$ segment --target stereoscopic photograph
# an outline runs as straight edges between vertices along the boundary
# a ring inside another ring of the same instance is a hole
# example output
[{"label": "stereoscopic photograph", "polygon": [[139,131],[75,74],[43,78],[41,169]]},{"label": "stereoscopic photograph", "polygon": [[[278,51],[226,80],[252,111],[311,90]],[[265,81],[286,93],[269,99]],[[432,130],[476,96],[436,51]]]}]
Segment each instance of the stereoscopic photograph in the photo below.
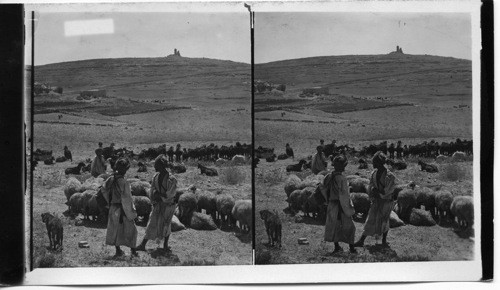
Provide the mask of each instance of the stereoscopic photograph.
[{"label": "stereoscopic photograph", "polygon": [[374,13],[271,12],[255,14],[255,154],[260,161],[255,173],[256,199],[256,264],[354,263],[373,262],[464,261],[475,259],[474,197],[473,180],[472,56],[471,15],[467,13]]},{"label": "stereoscopic photograph", "polygon": [[142,11],[140,6],[121,12],[114,9],[102,9],[97,4],[89,6],[55,5],[26,6],[26,24],[29,32],[34,27],[32,51],[27,51],[27,82],[34,76],[32,106],[33,113],[32,190],[31,218],[31,268],[243,265],[252,263],[251,134],[251,97],[250,32],[248,12],[242,6],[241,13],[191,12],[187,9],[179,12]]}]

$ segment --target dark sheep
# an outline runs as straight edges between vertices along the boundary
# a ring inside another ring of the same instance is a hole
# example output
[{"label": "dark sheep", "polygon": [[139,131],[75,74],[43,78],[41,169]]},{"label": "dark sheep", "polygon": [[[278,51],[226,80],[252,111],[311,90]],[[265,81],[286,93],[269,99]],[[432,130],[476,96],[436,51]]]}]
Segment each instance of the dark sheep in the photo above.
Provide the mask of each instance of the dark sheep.
[{"label": "dark sheep", "polygon": [[58,163],[64,162],[68,160],[66,157],[62,156],[58,157],[54,160]]},{"label": "dark sheep", "polygon": [[82,162],[81,162],[75,167],[68,168],[65,170],[65,174],[67,175],[72,174],[76,175],[80,175],[82,168],[86,165]]},{"label": "dark sheep", "polygon": [[53,165],[55,160],[55,159],[52,155],[51,157],[44,160],[44,164],[47,165]]},{"label": "dark sheep", "polygon": [[189,220],[191,217],[192,212],[196,210],[197,206],[197,198],[195,194],[192,192],[188,191],[181,194],[178,201],[179,213],[179,218],[182,223],[186,225],[189,225]]},{"label": "dark sheep", "polygon": [[439,215],[439,224],[441,225],[442,222],[445,217],[445,215],[448,220],[453,220],[453,217],[451,215],[450,208],[453,201],[453,196],[451,192],[447,190],[440,190],[436,192],[435,193],[435,204],[437,211]]},{"label": "dark sheep", "polygon": [[[285,153],[282,154],[278,155],[277,158],[279,160],[284,160],[288,158],[290,156]],[[275,155],[273,154],[273,156],[277,156]]]},{"label": "dark sheep", "polygon": [[418,226],[432,226],[436,225],[436,223],[431,214],[427,211],[421,209],[417,209],[413,208],[411,213],[410,215],[409,222],[411,225]]},{"label": "dark sheep", "polygon": [[455,196],[450,207],[450,210],[453,216],[457,217],[458,224],[461,229],[469,229],[472,227],[474,219],[474,211],[473,198],[469,196]]},{"label": "dark sheep", "polygon": [[416,208],[420,208],[423,205],[425,208],[425,210],[429,211],[434,217],[435,213],[435,192],[431,189],[427,187],[417,187],[415,188],[416,200]]},{"label": "dark sheep", "polygon": [[148,222],[149,216],[152,210],[152,204],[149,198],[144,196],[133,196],[133,202],[136,209],[137,215],[137,217],[142,217],[142,220],[146,223]]},{"label": "dark sheep", "polygon": [[275,162],[276,160],[276,155],[274,154],[266,158],[266,161],[269,162]]},{"label": "dark sheep", "polygon": [[198,194],[197,203],[197,208],[198,212],[202,212],[204,209],[206,214],[211,215],[214,220],[216,219],[217,206],[216,205],[216,198],[215,194],[209,191],[203,191]]},{"label": "dark sheep", "polygon": [[366,161],[365,160],[361,158],[361,160],[360,158],[358,162],[359,162],[358,170],[359,169],[368,169],[368,165]]},{"label": "dark sheep", "polygon": [[421,166],[421,171],[425,171],[431,173],[436,173],[438,172],[438,168],[437,165],[432,164],[428,164],[422,161],[418,161],[418,165]]},{"label": "dark sheep", "polygon": [[261,218],[264,222],[268,239],[268,245],[274,246],[275,242],[281,249],[282,224],[277,212],[272,212],[266,209],[259,212]]},{"label": "dark sheep", "polygon": [[175,164],[169,163],[168,166],[172,171],[172,172],[177,174],[184,173],[188,170],[187,169],[185,165],[181,164]]},{"label": "dark sheep", "polygon": [[198,162],[198,167],[201,171],[201,174],[204,174],[208,176],[218,176],[218,173],[216,169],[215,168],[211,168],[204,166],[199,163]]},{"label": "dark sheep", "polygon": [[407,169],[407,163],[401,160],[395,160],[389,159],[388,161],[387,159],[387,164],[391,166],[394,169],[398,170],[402,170]]},{"label": "dark sheep", "polygon": [[233,224],[232,219],[232,210],[235,204],[235,200],[234,199],[231,195],[224,193],[219,192],[216,196],[216,204],[219,222],[220,226],[222,227],[223,222],[227,217],[227,222],[228,226],[232,224]]},{"label": "dark sheep", "polygon": [[408,223],[412,210],[415,207],[416,203],[416,198],[415,191],[409,188],[407,188],[402,190],[399,194],[397,198],[397,208],[398,208],[397,212],[396,212],[401,219],[407,223]]},{"label": "dark sheep", "polygon": [[302,209],[306,216],[308,216],[310,212],[311,213],[313,218],[322,220],[326,218],[326,209],[325,200],[321,192],[320,186],[317,186],[314,192],[311,194],[309,196],[305,202]]},{"label": "dark sheep", "polygon": [[302,160],[304,159],[300,160],[298,164],[287,165],[286,170],[288,172],[293,172],[291,171],[297,172],[301,172],[302,170],[303,165],[307,163],[306,160]]},{"label": "dark sheep", "polygon": [[140,162],[138,162],[138,168],[137,172],[147,172],[147,167],[144,163]]},{"label": "dark sheep", "polygon": [[236,200],[235,203],[231,212],[232,218],[235,222],[237,221],[240,229],[247,232],[251,232],[253,219],[252,205],[252,201],[250,200]]},{"label": "dark sheep", "polygon": [[355,178],[357,179],[352,179],[349,183],[349,185],[352,193],[353,192],[359,192],[366,193],[368,192],[367,187],[369,186],[370,180],[365,178]]},{"label": "dark sheep", "polygon": [[42,222],[46,224],[47,233],[49,238],[50,248],[54,250],[56,250],[57,246],[59,246],[61,250],[63,246],[63,226],[61,220],[57,217],[56,217],[49,213],[44,213],[40,216],[42,216]]},{"label": "dark sheep", "polygon": [[369,197],[368,194],[361,192],[351,192],[350,194],[350,198],[353,204],[355,212],[360,218],[365,217],[368,212],[370,208],[371,202]]}]

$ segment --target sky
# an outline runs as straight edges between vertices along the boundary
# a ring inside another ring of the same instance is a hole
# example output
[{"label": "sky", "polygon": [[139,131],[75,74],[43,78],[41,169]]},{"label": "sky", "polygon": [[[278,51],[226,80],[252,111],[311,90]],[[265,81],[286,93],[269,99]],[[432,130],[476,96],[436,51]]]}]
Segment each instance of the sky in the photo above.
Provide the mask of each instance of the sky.
[{"label": "sky", "polygon": [[255,63],[261,63],[289,59],[318,56],[384,54],[395,51],[398,44],[406,54],[424,54],[453,57],[471,60],[471,19],[469,14],[463,13],[428,13],[424,14],[408,13],[355,13],[351,12],[335,13],[328,12],[318,13],[302,12],[276,13],[256,13],[255,20]]},{"label": "sky", "polygon": [[[135,13],[131,12],[107,13],[96,12],[88,13],[68,13],[64,12],[52,13],[40,12],[38,21],[35,28],[35,65],[96,58],[149,57],[162,57],[173,53],[175,48],[179,49],[182,56],[193,57],[203,57],[251,63],[251,56],[249,13],[159,13],[149,12]],[[80,29],[75,30],[70,28],[78,27],[80,23]],[[91,34],[80,34],[83,32]],[[83,20],[87,22],[77,22]]]}]

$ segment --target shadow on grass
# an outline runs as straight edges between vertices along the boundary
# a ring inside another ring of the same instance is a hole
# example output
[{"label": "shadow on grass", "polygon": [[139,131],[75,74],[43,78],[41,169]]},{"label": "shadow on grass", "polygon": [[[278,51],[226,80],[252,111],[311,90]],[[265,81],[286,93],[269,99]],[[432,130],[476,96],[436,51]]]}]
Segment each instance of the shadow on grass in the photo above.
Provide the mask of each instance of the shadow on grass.
[{"label": "shadow on grass", "polygon": [[457,236],[463,239],[473,238],[474,236],[474,232],[472,228],[468,228],[464,229],[459,227],[457,223],[453,228],[454,233],[458,235]]},{"label": "shadow on grass", "polygon": [[240,230],[236,230],[234,234],[237,239],[241,241],[240,242],[247,244],[252,242],[252,236],[251,232],[245,232]]},{"label": "shadow on grass", "polygon": [[299,215],[295,216],[295,223],[301,223],[311,225],[325,225],[325,220],[320,219],[316,218],[316,219],[309,216],[306,216]]},{"label": "shadow on grass", "polygon": [[83,219],[82,221],[81,219],[81,226],[83,226],[89,228],[103,229],[107,228],[107,222],[105,222],[101,220],[87,220]]}]

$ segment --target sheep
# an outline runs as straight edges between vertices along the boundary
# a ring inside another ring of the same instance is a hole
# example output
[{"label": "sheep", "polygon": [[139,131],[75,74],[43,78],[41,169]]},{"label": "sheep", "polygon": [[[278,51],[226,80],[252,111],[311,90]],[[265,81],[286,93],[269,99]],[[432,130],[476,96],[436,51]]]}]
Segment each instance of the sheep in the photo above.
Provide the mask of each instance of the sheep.
[{"label": "sheep", "polygon": [[312,218],[316,219],[317,218],[323,218],[324,216],[325,211],[323,211],[324,199],[319,188],[319,186],[317,186],[314,192],[311,193],[307,198],[302,206],[302,210],[305,215],[305,216],[309,216],[309,212],[310,213],[312,214]]},{"label": "sheep", "polygon": [[410,215],[409,222],[411,225],[418,226],[432,226],[436,225],[436,223],[431,214],[425,210],[413,208]]},{"label": "sheep", "polygon": [[209,191],[203,191],[198,194],[197,199],[197,206],[198,212],[201,212],[203,208],[204,209],[206,214],[211,215],[214,220],[216,219],[217,206],[216,205],[216,198],[215,194]]},{"label": "sheep", "polygon": [[453,153],[452,158],[453,161],[465,161],[466,159],[466,155],[465,153],[460,151],[457,151]]},{"label": "sheep", "polygon": [[370,199],[368,195],[368,194],[361,192],[351,192],[350,194],[350,198],[351,200],[356,214],[361,218],[365,217],[369,210],[371,203]]},{"label": "sheep", "polygon": [[282,154],[278,155],[277,158],[279,160],[284,160],[288,158],[290,156],[285,153]]},{"label": "sheep", "polygon": [[72,215],[76,215],[80,213],[81,211],[81,206],[82,206],[85,195],[81,192],[77,192],[70,197],[67,203],[68,207],[68,212]]},{"label": "sheep", "polygon": [[346,178],[349,184],[352,180],[357,179],[361,177],[358,175],[347,175]]},{"label": "sheep", "polygon": [[389,223],[390,221],[390,228],[394,228],[402,226],[406,225],[405,224],[398,216],[394,211],[391,211],[390,218]]},{"label": "sheep", "polygon": [[71,174],[78,175],[80,174],[82,169],[85,165],[85,163],[81,162],[75,167],[68,168],[65,170],[65,174],[67,175]]},{"label": "sheep", "polygon": [[305,188],[303,189],[298,189],[292,192],[288,198],[287,201],[291,210],[296,213],[297,212],[303,209],[303,206],[308,198],[316,189],[317,188]]},{"label": "sheep", "polygon": [[303,165],[307,163],[306,160],[302,159],[303,160],[300,160],[298,164],[287,165],[286,170],[288,172],[296,171],[294,172],[301,172],[302,170]]},{"label": "sheep", "polygon": [[188,224],[191,212],[195,211],[197,206],[197,199],[196,195],[192,192],[187,191],[189,192],[184,192],[179,198],[178,202],[179,212],[179,218],[182,223],[187,224]]},{"label": "sheep", "polygon": [[439,224],[440,226],[442,222],[445,215],[450,220],[454,219],[451,216],[450,207],[453,201],[453,196],[451,192],[447,190],[440,190],[436,192],[435,193],[435,204],[437,211],[439,215]]},{"label": "sheep", "polygon": [[218,228],[217,227],[212,218],[210,215],[208,215],[194,211],[192,211],[189,216],[187,225],[191,228],[197,230],[215,230]]},{"label": "sheep", "polygon": [[172,171],[173,172],[177,174],[184,173],[188,170],[187,169],[185,165],[181,164],[175,164],[169,163],[168,166]]},{"label": "sheep", "polygon": [[452,215],[456,217],[458,222],[459,227],[463,229],[469,229],[472,227],[474,219],[474,211],[473,198],[469,196],[455,196],[451,204],[450,209]]},{"label": "sheep", "polygon": [[288,198],[292,192],[298,188],[302,181],[301,180],[299,177],[293,174],[289,175],[285,182],[284,189],[285,192]]},{"label": "sheep", "polygon": [[238,165],[246,163],[245,162],[245,157],[242,155],[236,155],[231,159],[231,163],[234,165]]},{"label": "sheep", "polygon": [[137,217],[142,217],[143,222],[146,223],[148,222],[149,216],[152,210],[152,204],[149,198],[144,196],[132,196],[134,205],[136,209],[137,215]]},{"label": "sheep", "polygon": [[277,157],[276,154],[274,154],[266,158],[266,161],[269,162],[275,162]]},{"label": "sheep", "polygon": [[238,222],[240,230],[250,232],[253,220],[252,201],[250,200],[236,200],[231,212],[232,217],[236,224],[236,222]]},{"label": "sheep", "polygon": [[90,172],[91,170],[91,163],[88,163],[88,164],[82,167],[82,172]]},{"label": "sheep", "polygon": [[391,166],[394,169],[398,170],[402,170],[407,169],[407,163],[401,160],[395,160],[389,159],[388,161],[387,159],[387,164]]},{"label": "sheep", "polygon": [[202,175],[203,174],[204,174],[208,176],[218,176],[218,173],[216,169],[215,168],[211,168],[207,167],[204,166],[199,163],[198,162],[198,167],[200,170]]},{"label": "sheep", "polygon": [[228,162],[230,161],[228,160],[223,158],[219,158],[215,161],[215,165],[219,167],[223,165]]},{"label": "sheep", "polygon": [[415,182],[412,181],[406,184],[397,184],[394,189],[393,194],[393,199],[396,200],[399,194],[402,190],[407,188],[414,189],[415,189]]},{"label": "sheep", "polygon": [[66,157],[62,156],[58,157],[55,159],[55,162],[59,163],[67,161]]},{"label": "sheep", "polygon": [[357,178],[350,181],[349,184],[352,193],[353,192],[358,192],[367,193],[367,188],[370,182],[370,180],[365,178]]},{"label": "sheep", "polygon": [[98,178],[90,177],[82,184],[81,190],[82,192],[86,190],[93,190],[97,191],[99,187],[103,185],[104,184],[104,180],[102,178]]},{"label": "sheep", "polygon": [[219,222],[219,224],[222,228],[223,221],[227,218],[227,222],[228,226],[233,223],[232,222],[232,210],[234,206],[235,202],[234,198],[230,195],[225,193],[219,192],[218,192],[216,196],[216,205]]},{"label": "sheep", "polygon": [[44,164],[47,165],[53,165],[54,163],[55,158],[52,156],[51,157],[44,160]]},{"label": "sheep", "polygon": [[425,171],[431,173],[437,173],[438,171],[438,167],[436,165],[432,164],[428,164],[424,162],[419,160],[418,163],[419,166],[421,166],[421,171]]},{"label": "sheep", "polygon": [[417,187],[413,190],[415,190],[416,200],[416,208],[420,208],[422,205],[426,208],[424,209],[430,212],[434,217],[435,213],[435,192],[431,189],[427,187]]},{"label": "sheep", "polygon": [[282,225],[278,214],[276,211],[272,212],[268,210],[262,210],[259,212],[261,218],[264,222],[265,227],[268,238],[268,245],[274,246],[274,242],[281,248]]},{"label": "sheep", "polygon": [[142,196],[149,197],[150,189],[151,187],[150,183],[143,181],[135,181],[130,184],[131,188],[131,192],[132,196]]},{"label": "sheep", "polygon": [[397,213],[400,218],[407,223],[409,219],[411,214],[411,210],[415,207],[416,203],[416,197],[415,192],[414,190],[409,188],[405,188],[398,194],[397,201],[398,210]]},{"label": "sheep", "polygon": [[44,213],[40,216],[42,217],[42,222],[46,224],[47,233],[49,238],[50,248],[54,250],[56,250],[58,244],[61,250],[63,246],[63,226],[61,220],[57,217],[54,216],[49,213]]},{"label": "sheep", "polygon": [[315,187],[323,183],[325,176],[320,174],[316,175],[313,174],[308,176],[298,185],[298,189],[302,189],[308,187]]},{"label": "sheep", "polygon": [[[90,219],[90,217],[92,217],[94,221],[101,217],[106,216],[106,208],[100,208],[98,203],[97,200],[97,193],[93,194],[90,198],[86,198],[84,202],[83,213],[85,219]],[[102,221],[108,220],[106,219],[102,219]]]},{"label": "sheep", "polygon": [[70,198],[74,193],[81,192],[81,189],[82,185],[79,180],[73,177],[70,177],[67,181],[64,187],[64,193],[67,199],[68,202]]},{"label": "sheep", "polygon": [[448,157],[444,155],[438,155],[435,159],[436,162],[438,163],[442,163],[446,161]]}]

